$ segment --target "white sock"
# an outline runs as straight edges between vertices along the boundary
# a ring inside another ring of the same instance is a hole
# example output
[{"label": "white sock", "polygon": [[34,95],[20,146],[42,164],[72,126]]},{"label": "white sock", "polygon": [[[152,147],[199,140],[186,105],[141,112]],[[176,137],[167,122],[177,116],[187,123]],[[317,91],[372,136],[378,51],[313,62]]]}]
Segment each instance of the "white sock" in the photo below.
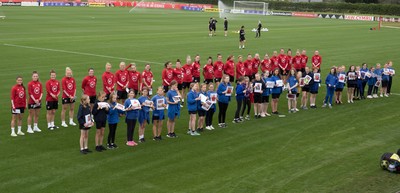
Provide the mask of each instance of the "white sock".
[{"label": "white sock", "polygon": [[38,123],[34,123],[34,128],[37,128],[38,127]]},{"label": "white sock", "polygon": [[70,123],[73,122],[73,118],[70,118],[69,121]]},{"label": "white sock", "polygon": [[62,124],[66,124],[66,122],[64,121],[62,121]]},{"label": "white sock", "polygon": [[14,133],[15,133],[15,128],[11,128],[11,132]]},{"label": "white sock", "polygon": [[48,122],[48,128],[52,127],[51,122]]},{"label": "white sock", "polygon": [[28,130],[31,130],[32,129],[31,125],[28,125]]},{"label": "white sock", "polygon": [[18,132],[21,132],[22,127],[20,126],[18,126]]},{"label": "white sock", "polygon": [[182,99],[182,102],[184,102],[184,99]]},{"label": "white sock", "polygon": [[55,126],[53,121],[52,123],[51,121],[51,126],[54,127]]}]

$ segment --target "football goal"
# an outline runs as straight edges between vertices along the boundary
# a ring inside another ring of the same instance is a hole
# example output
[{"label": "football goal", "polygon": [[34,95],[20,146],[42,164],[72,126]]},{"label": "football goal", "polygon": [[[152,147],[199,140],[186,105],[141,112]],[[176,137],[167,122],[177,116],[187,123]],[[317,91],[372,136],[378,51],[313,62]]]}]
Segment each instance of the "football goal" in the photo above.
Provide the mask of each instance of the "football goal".
[{"label": "football goal", "polygon": [[234,1],[233,8],[231,12],[234,13],[249,14],[264,15],[268,15],[268,3],[263,2],[245,1]]}]

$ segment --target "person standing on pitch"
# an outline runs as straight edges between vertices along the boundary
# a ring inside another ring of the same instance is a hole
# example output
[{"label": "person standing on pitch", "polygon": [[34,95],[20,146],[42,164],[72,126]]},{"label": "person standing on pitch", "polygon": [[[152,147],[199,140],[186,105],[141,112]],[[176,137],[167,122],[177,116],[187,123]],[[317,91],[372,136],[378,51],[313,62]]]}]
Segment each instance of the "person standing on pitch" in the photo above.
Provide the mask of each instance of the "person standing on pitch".
[{"label": "person standing on pitch", "polygon": [[260,38],[261,34],[262,25],[260,19],[257,26],[257,29],[255,38]]},{"label": "person standing on pitch", "polygon": [[245,42],[245,35],[244,26],[241,26],[241,28],[239,32],[239,36],[240,40],[239,49],[245,49],[245,44],[244,46]]},{"label": "person standing on pitch", "polygon": [[228,30],[228,21],[226,17],[224,19],[224,28],[225,38],[227,36]]}]

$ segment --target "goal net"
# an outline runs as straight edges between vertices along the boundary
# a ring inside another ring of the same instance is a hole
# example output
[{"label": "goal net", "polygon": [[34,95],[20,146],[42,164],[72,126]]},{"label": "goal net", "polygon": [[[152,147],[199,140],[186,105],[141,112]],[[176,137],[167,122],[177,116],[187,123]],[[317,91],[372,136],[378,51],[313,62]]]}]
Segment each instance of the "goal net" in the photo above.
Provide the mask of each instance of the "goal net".
[{"label": "goal net", "polygon": [[267,15],[268,13],[268,3],[263,2],[245,1],[234,1],[232,12],[233,13],[250,14],[263,15]]},{"label": "goal net", "polygon": [[384,17],[379,17],[379,27],[394,28],[400,29],[400,18]]}]

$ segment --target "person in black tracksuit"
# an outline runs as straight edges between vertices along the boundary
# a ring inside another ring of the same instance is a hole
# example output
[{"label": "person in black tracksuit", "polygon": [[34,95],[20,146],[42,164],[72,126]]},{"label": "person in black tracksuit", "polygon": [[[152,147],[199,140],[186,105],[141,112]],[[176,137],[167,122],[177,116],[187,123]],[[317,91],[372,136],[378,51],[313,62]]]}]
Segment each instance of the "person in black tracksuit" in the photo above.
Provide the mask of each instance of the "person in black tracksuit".
[{"label": "person in black tracksuit", "polygon": [[261,34],[262,25],[260,20],[258,23],[256,34],[256,38],[260,38]]},{"label": "person in black tracksuit", "polygon": [[224,19],[224,30],[225,36],[227,36],[228,28],[228,21],[226,17]]}]

